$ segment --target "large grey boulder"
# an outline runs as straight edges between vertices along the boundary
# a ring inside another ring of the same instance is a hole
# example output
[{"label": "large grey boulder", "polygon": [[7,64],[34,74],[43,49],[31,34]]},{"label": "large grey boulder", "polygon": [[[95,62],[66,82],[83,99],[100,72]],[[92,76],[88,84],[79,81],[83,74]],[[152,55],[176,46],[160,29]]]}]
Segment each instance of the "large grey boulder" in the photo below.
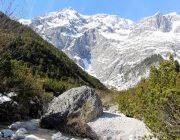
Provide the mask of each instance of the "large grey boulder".
[{"label": "large grey boulder", "polygon": [[73,88],[64,93],[59,96],[54,98],[52,102],[50,104],[45,114],[40,120],[40,121],[39,125],[44,128],[57,128],[61,127],[61,124],[68,118],[79,118],[85,122],[87,122],[103,114],[103,110],[101,101],[99,97],[95,92],[94,89],[91,88],[87,86],[83,86],[78,88]]}]

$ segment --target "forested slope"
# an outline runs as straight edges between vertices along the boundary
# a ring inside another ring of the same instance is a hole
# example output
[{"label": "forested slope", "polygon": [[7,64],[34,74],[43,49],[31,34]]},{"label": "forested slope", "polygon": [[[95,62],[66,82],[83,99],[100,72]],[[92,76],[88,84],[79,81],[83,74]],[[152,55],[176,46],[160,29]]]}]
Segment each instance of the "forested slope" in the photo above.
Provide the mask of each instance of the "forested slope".
[{"label": "forested slope", "polygon": [[168,140],[180,140],[180,69],[178,61],[174,60],[173,56],[170,54],[169,60],[161,61],[159,68],[152,66],[150,70],[150,74],[148,79],[142,79],[136,87],[126,90],[119,92],[119,109],[128,116],[132,116],[137,118],[143,120],[146,124],[154,133],[156,137],[163,140],[167,139]]},{"label": "forested slope", "polygon": [[[22,103],[22,110],[23,106],[28,108],[30,101],[39,101],[39,105],[44,104],[51,100],[54,95],[58,95],[69,89],[73,87],[77,87],[83,85],[87,85],[94,88],[102,90],[107,90],[107,88],[97,79],[91,76],[84,71],[79,67],[61,51],[53,46],[43,39],[28,27],[21,24],[8,18],[2,13],[0,13],[0,93],[5,94],[13,90],[17,95],[13,100]],[[7,114],[1,110],[0,112],[0,116]],[[3,121],[3,117],[0,117],[1,118]]]}]

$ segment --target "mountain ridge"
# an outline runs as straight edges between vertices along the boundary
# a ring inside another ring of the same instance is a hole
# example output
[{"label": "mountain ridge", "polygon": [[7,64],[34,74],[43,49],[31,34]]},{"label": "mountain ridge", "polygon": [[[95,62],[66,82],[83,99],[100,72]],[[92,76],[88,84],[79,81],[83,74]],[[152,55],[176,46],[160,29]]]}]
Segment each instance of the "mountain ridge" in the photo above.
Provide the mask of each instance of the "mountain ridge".
[{"label": "mountain ridge", "polygon": [[[90,16],[85,16],[77,12],[71,8],[66,8],[56,12],[51,13],[57,18],[49,17],[46,13],[47,18],[42,16],[35,18],[28,22],[29,26],[46,40],[64,52],[82,68],[92,75],[98,78],[102,82],[110,86],[115,87],[120,90],[134,85],[143,77],[147,77],[149,67],[147,67],[144,73],[138,77],[136,77],[137,75],[132,73],[129,74],[130,79],[128,82],[124,77],[125,73],[146,59],[156,54],[161,55],[163,59],[167,59],[170,53],[174,55],[176,59],[180,60],[179,48],[180,44],[179,39],[180,41],[180,17],[177,13],[163,14],[159,12],[152,16],[143,18],[136,23],[128,19],[121,18],[115,15],[97,14]],[[20,19],[21,24],[25,22]],[[153,65],[158,64],[153,61]]]}]

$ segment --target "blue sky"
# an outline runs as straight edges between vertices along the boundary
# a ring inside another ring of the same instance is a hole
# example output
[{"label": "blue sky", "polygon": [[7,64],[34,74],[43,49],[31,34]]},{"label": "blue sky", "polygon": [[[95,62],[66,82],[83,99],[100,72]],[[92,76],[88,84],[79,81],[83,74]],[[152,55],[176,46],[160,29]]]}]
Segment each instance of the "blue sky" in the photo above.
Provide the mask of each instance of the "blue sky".
[{"label": "blue sky", "polygon": [[55,11],[57,11],[63,8],[70,6],[74,7],[75,10],[82,14],[86,15],[90,15],[99,13],[103,13],[117,15],[120,17],[130,19],[136,22],[142,18],[142,17],[154,15],[158,11],[163,13],[165,14],[173,12],[178,12],[176,13],[180,14],[180,0],[26,0],[26,4],[25,8],[27,14],[23,17],[27,19],[32,18],[33,18],[40,15]]}]

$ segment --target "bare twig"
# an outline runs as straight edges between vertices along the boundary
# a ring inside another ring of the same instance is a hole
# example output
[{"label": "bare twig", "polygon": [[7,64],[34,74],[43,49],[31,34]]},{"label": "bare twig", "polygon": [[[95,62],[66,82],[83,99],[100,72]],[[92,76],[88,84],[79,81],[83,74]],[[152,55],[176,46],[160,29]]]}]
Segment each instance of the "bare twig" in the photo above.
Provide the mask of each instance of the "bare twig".
[{"label": "bare twig", "polygon": [[9,17],[15,16],[16,17],[21,17],[24,15],[24,11],[25,9],[24,8],[26,4],[25,0],[0,0],[0,11],[2,12]]}]

